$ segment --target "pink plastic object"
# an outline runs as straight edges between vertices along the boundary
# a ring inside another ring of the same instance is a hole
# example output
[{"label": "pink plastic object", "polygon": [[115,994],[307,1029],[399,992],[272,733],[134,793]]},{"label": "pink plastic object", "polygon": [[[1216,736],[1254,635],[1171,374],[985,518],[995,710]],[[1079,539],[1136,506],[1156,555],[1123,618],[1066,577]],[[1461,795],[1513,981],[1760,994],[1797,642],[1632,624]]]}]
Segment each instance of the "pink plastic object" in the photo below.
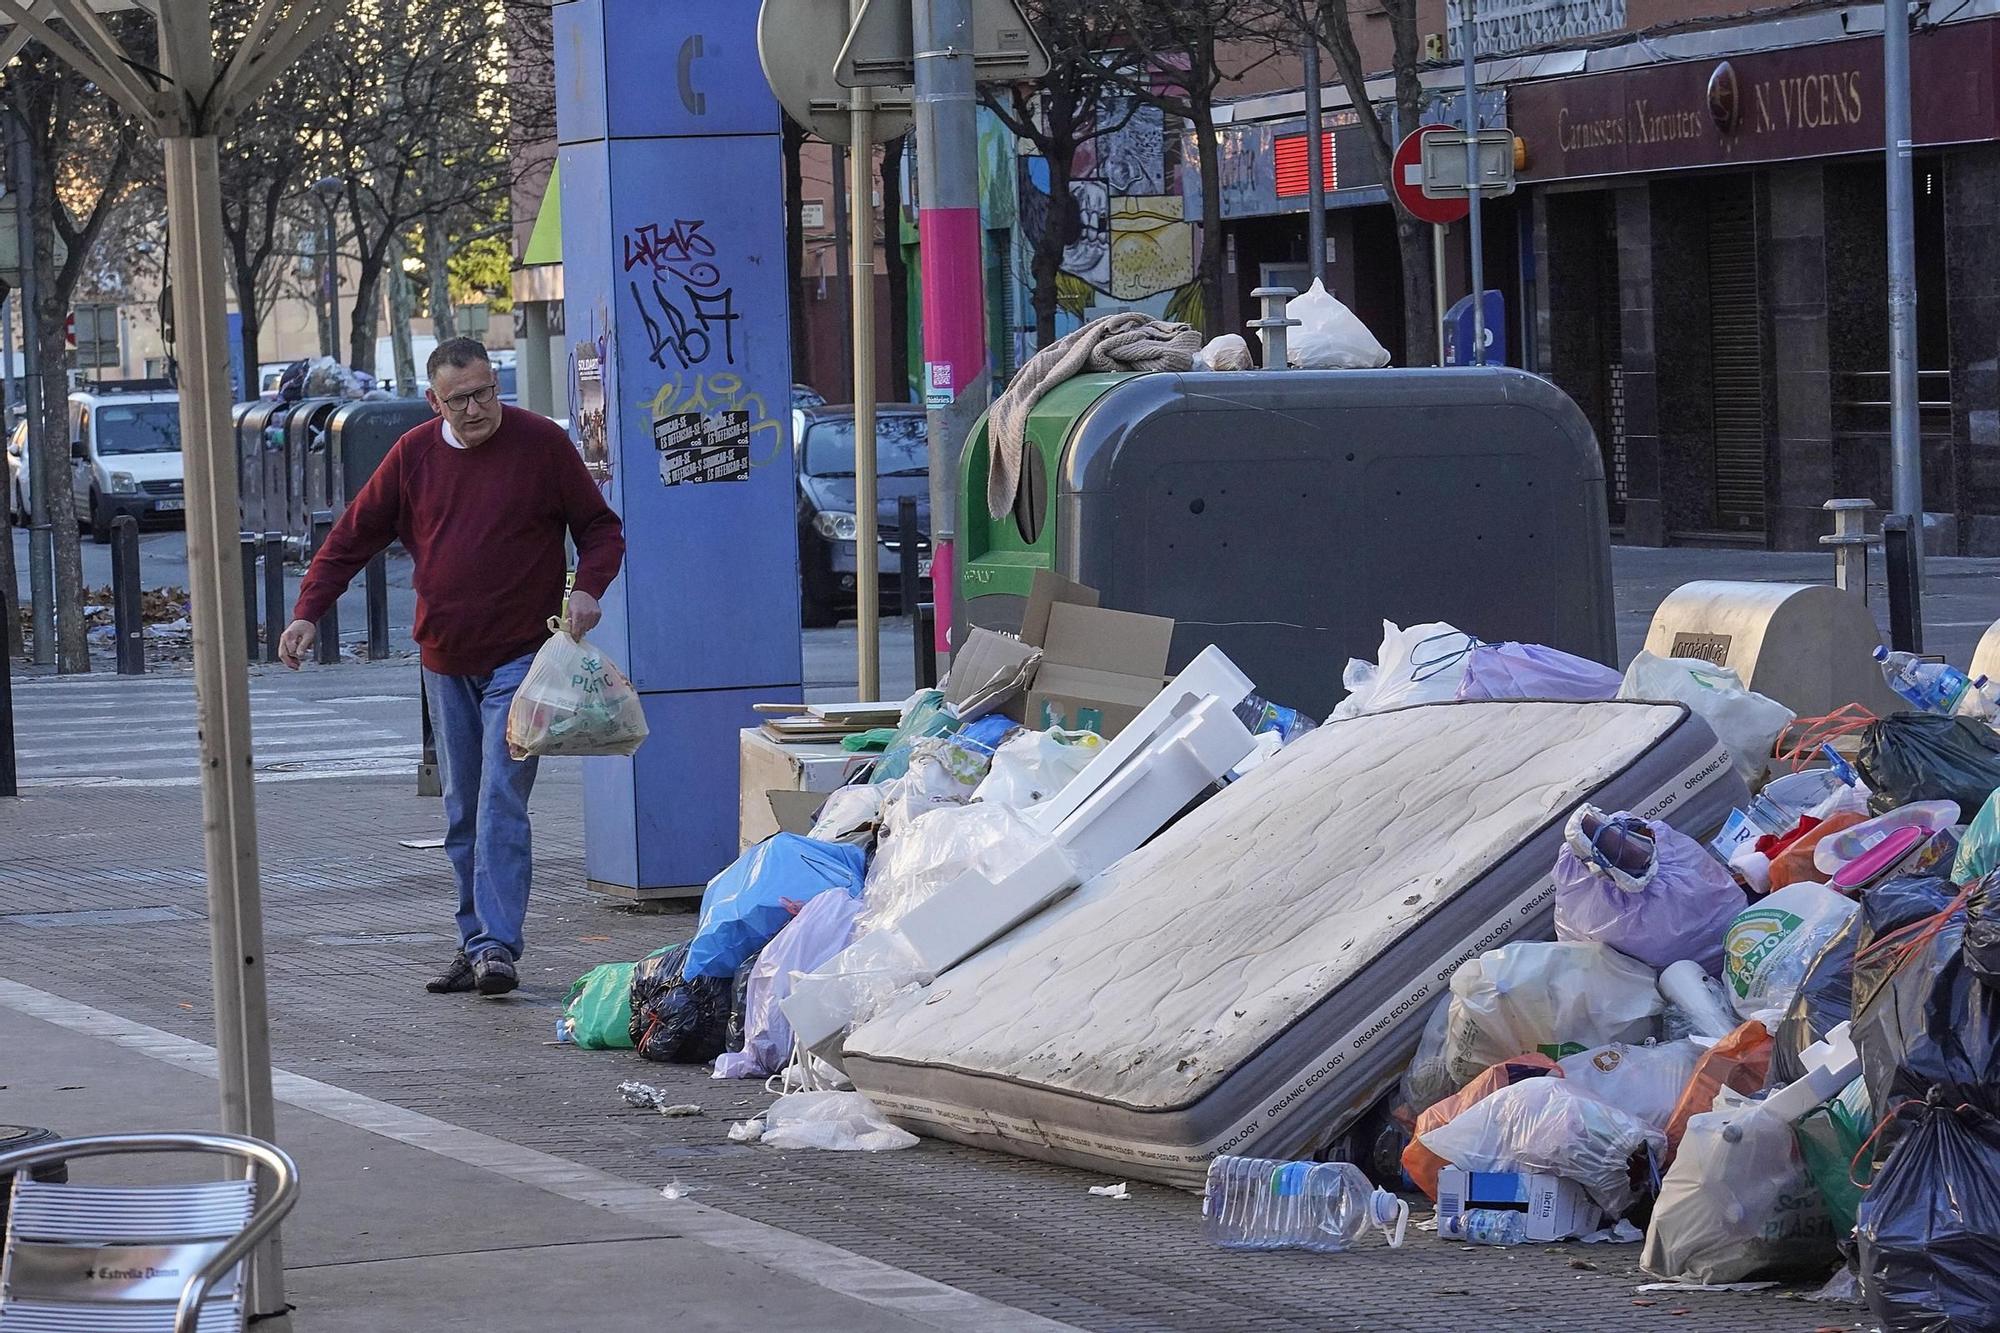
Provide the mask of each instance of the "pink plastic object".
[{"label": "pink plastic object", "polygon": [[1893,832],[1861,856],[1841,866],[1829,880],[1832,888],[1846,892],[1858,890],[1886,871],[1931,836],[1931,830],[1918,826],[1907,826]]}]

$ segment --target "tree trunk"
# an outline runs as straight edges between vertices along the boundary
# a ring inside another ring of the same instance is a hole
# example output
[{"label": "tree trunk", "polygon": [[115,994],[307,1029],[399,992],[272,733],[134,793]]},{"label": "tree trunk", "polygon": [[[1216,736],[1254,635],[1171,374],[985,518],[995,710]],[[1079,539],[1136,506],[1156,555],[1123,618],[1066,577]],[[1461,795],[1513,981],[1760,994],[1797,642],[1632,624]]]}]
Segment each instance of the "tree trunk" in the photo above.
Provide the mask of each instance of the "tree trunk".
[{"label": "tree trunk", "polygon": [[32,199],[35,263],[37,268],[41,414],[42,434],[32,489],[37,509],[52,529],[54,557],[54,609],[57,671],[88,672],[90,663],[83,615],[81,559],[67,420],[68,371],[70,356],[65,334],[67,299],[58,286],[53,250],[55,202],[52,163],[44,159],[36,164],[40,175]]},{"label": "tree trunk", "polygon": [[788,114],[782,118],[782,146],[784,178],[786,262],[792,380],[808,384],[813,381],[807,320],[804,275],[805,240],[802,217],[803,192],[802,149],[806,131]]},{"label": "tree trunk", "polygon": [[1402,267],[1405,347],[1404,365],[1411,366],[1435,365],[1438,360],[1437,328],[1441,313],[1434,309],[1434,283],[1431,227],[1405,214],[1396,207],[1398,243]]},{"label": "tree trunk", "polygon": [[391,243],[388,249],[387,279],[389,286],[392,342],[397,395],[401,397],[415,397],[417,376],[410,323],[413,300],[407,274],[403,267],[404,248],[400,240]]},{"label": "tree trunk", "polygon": [[349,321],[350,365],[354,370],[374,375],[376,370],[376,346],[380,321],[381,287],[384,264],[379,254],[372,258],[364,253],[355,289],[354,302]]},{"label": "tree trunk", "polygon": [[1224,316],[1222,293],[1224,240],[1220,183],[1219,154],[1211,102],[1205,95],[1196,99],[1193,107],[1202,190],[1201,247],[1197,269],[1203,300],[1202,330],[1205,339],[1212,339],[1220,333]]},{"label": "tree trunk", "polygon": [[435,215],[425,218],[424,245],[428,275],[428,296],[434,336],[440,343],[457,335],[455,308],[451,297],[448,264],[449,260],[448,249],[449,243],[443,218]]},{"label": "tree trunk", "polygon": [[902,244],[902,210],[901,201],[905,137],[883,145],[880,173],[883,198],[882,216],[884,265],[887,283],[889,362],[894,401],[907,401],[911,398],[912,382],[909,351],[909,276],[907,260]]},{"label": "tree trunk", "polygon": [[239,264],[232,264],[231,270],[240,320],[239,346],[247,382],[243,387],[244,399],[254,401],[262,391],[259,373],[261,329],[261,309],[256,287],[256,275]]},{"label": "tree trunk", "polygon": [[1074,149],[1070,153],[1056,152],[1044,156],[1048,167],[1050,188],[1044,226],[1037,238],[1031,262],[1032,304],[1035,313],[1037,349],[1045,347],[1055,340],[1059,307],[1058,283],[1064,249],[1074,211],[1074,201],[1070,191],[1070,174]]}]

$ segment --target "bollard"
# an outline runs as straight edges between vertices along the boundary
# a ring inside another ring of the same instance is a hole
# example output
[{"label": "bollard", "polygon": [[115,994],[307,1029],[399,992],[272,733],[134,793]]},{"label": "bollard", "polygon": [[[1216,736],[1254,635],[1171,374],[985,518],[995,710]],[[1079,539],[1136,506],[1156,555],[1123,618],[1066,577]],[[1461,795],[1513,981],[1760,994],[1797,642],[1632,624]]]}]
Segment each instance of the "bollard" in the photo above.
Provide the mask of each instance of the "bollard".
[{"label": "bollard", "polygon": [[1251,295],[1262,303],[1262,318],[1248,322],[1247,327],[1256,330],[1262,345],[1262,368],[1268,370],[1283,370],[1288,368],[1288,328],[1300,325],[1302,321],[1286,316],[1286,304],[1298,295],[1297,290],[1287,287],[1259,287]]},{"label": "bollard", "polygon": [[914,636],[917,616],[915,610],[920,600],[920,557],[916,499],[912,496],[903,496],[898,499],[897,514],[900,613],[910,620]]},{"label": "bollard", "polygon": [[1884,515],[1883,529],[1889,605],[1890,641],[1892,650],[1922,654],[1922,628],[1918,610],[1920,604],[1919,585],[1920,575],[1914,555],[1909,515]]},{"label": "bollard", "polygon": [[916,639],[917,669],[915,684],[918,689],[934,688],[937,680],[936,621],[936,606],[932,601],[919,604],[913,627]]},{"label": "bollard", "polygon": [[1871,546],[1880,545],[1883,539],[1867,534],[1867,518],[1875,507],[1869,499],[1833,499],[1824,503],[1823,508],[1833,514],[1834,532],[1820,537],[1820,544],[1833,549],[1835,557],[1835,586],[1843,591],[1858,593],[1866,603],[1868,592],[1868,551]]},{"label": "bollard", "polygon": [[[329,606],[317,625],[316,660],[320,665],[334,665],[340,661],[338,602],[337,597]],[[311,550],[314,555],[321,549],[332,526],[331,515],[315,514],[312,521]]]},{"label": "bollard", "polygon": [[17,769],[11,675],[12,665],[9,654],[0,653],[0,798],[18,796]]},{"label": "bollard", "polygon": [[372,661],[383,660],[389,656],[389,611],[385,556],[379,553],[366,565],[364,573],[367,627],[367,658]]},{"label": "bollard", "polygon": [[417,794],[421,797],[442,797],[442,788],[434,736],[428,707],[427,682],[420,670],[421,753],[420,764],[417,776]]},{"label": "bollard", "polygon": [[259,652],[259,641],[257,570],[258,543],[255,533],[243,531],[240,535],[241,549],[241,571],[243,587],[248,662],[256,662]]},{"label": "bollard", "polygon": [[112,526],[112,594],[117,673],[123,675],[143,674],[145,670],[144,626],[141,599],[137,522],[130,514],[121,514],[114,519]]},{"label": "bollard", "polygon": [[271,664],[279,661],[279,642],[287,622],[286,605],[284,539],[282,533],[266,531],[263,540],[265,599],[265,626],[264,661]]}]

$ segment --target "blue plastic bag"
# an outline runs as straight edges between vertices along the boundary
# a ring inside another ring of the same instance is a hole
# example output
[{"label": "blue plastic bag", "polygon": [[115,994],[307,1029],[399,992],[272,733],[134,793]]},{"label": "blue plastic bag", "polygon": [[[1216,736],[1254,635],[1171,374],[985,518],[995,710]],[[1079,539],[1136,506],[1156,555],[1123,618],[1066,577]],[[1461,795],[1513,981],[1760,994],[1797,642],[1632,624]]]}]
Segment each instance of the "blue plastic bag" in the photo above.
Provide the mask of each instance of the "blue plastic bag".
[{"label": "blue plastic bag", "polygon": [[1470,651],[1456,698],[1480,701],[1522,699],[1571,701],[1609,701],[1618,694],[1623,674],[1607,666],[1542,645],[1506,642],[1476,644]]},{"label": "blue plastic bag", "polygon": [[711,881],[704,895],[701,919],[689,947],[684,970],[685,977],[732,977],[742,962],[774,938],[804,903],[829,890],[839,890],[858,898],[864,885],[866,852],[853,844],[825,842],[782,832],[751,849]]}]

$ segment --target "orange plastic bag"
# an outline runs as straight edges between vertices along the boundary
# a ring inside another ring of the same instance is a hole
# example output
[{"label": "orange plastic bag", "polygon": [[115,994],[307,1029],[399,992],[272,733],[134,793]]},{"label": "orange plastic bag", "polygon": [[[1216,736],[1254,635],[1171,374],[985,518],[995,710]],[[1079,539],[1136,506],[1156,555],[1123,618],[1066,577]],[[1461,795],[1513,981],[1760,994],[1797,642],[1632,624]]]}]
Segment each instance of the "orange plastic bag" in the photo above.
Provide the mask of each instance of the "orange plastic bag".
[{"label": "orange plastic bag", "polygon": [[1846,812],[1829,816],[1784,849],[1770,864],[1770,887],[1773,892],[1797,882],[1824,883],[1826,878],[1814,865],[1814,853],[1821,840],[1872,817],[1864,813]]},{"label": "orange plastic bag", "polygon": [[1725,1087],[1749,1096],[1764,1090],[1774,1054],[1774,1038],[1759,1020],[1750,1020],[1730,1032],[1700,1057],[1667,1125],[1668,1150],[1660,1168],[1663,1174],[1671,1163],[1692,1117],[1712,1110],[1718,1093]]},{"label": "orange plastic bag", "polygon": [[1516,1058],[1493,1065],[1472,1079],[1463,1089],[1431,1106],[1419,1115],[1410,1141],[1403,1151],[1401,1160],[1404,1170],[1424,1193],[1435,1202],[1440,1171],[1451,1163],[1422,1145],[1421,1135],[1445,1124],[1475,1104],[1499,1090],[1534,1077],[1563,1076],[1553,1060],[1538,1054],[1525,1054]]}]

